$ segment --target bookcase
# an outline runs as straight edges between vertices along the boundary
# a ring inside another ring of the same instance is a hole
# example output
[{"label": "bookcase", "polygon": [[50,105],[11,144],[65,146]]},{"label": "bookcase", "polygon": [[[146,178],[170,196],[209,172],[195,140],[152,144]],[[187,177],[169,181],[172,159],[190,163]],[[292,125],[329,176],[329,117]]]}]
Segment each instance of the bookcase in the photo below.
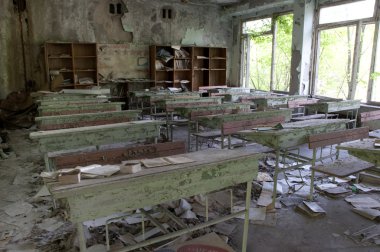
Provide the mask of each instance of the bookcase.
[{"label": "bookcase", "polygon": [[50,89],[53,91],[57,91],[64,88],[70,88],[83,89],[90,88],[93,86],[98,85],[98,72],[97,47],[96,43],[55,43],[47,42],[45,45],[45,57],[46,75],[49,82]]},{"label": "bookcase", "polygon": [[190,47],[186,46],[175,49],[170,46],[151,45],[150,48],[150,67],[151,77],[155,82],[155,86],[161,86],[165,88],[170,87],[177,87],[186,86],[189,91],[198,91],[200,86],[217,86],[226,85],[226,63],[227,59],[226,54],[226,48],[206,47]]}]

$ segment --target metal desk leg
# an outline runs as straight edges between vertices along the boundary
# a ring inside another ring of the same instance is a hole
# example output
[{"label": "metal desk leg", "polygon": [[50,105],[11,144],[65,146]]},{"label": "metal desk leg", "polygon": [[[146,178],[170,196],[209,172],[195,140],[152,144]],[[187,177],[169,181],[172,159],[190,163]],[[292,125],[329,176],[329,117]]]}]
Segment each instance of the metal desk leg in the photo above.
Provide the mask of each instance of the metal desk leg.
[{"label": "metal desk leg", "polygon": [[80,252],[84,252],[87,251],[86,246],[86,241],[84,233],[83,225],[80,221],[77,225],[77,227],[79,242]]},{"label": "metal desk leg", "polygon": [[313,156],[311,164],[311,170],[310,187],[310,191],[309,200],[312,201],[313,199],[314,182],[314,180],[315,172],[313,168],[315,167],[316,159],[317,150],[315,147],[313,150]]},{"label": "metal desk leg", "polygon": [[248,231],[249,227],[249,213],[251,198],[252,185],[252,181],[248,181],[250,182],[247,182],[246,196],[245,214],[244,225],[243,237],[242,246],[242,252],[246,252],[247,250]]},{"label": "metal desk leg", "polygon": [[277,149],[276,152],[276,159],[274,175],[274,182],[273,191],[272,200],[272,204],[273,208],[275,206],[275,202],[277,194],[277,184],[279,169],[279,163],[280,153],[280,149]]}]

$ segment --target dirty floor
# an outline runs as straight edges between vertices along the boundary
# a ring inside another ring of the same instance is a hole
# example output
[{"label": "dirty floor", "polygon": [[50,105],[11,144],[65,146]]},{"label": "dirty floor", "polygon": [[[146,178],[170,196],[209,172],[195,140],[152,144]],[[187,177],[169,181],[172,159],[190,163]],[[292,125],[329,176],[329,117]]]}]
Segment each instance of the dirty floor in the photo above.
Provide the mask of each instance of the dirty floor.
[{"label": "dirty floor", "polygon": [[[42,186],[42,181],[37,177],[44,167],[43,160],[37,149],[36,143],[31,142],[28,137],[30,130],[9,131],[9,143],[13,150],[8,159],[0,160],[0,251],[77,251],[71,246],[76,243],[75,238],[75,232],[70,224],[64,222],[64,211],[54,210],[52,201],[47,198],[34,198]],[[377,221],[371,221],[353,212],[350,204],[344,201],[344,198],[333,199],[324,195],[316,194],[316,200],[322,208],[326,211],[326,215],[318,218],[310,218],[294,210],[295,206],[284,206],[268,216],[272,219],[259,224],[250,224],[249,232],[248,251],[290,251],[294,252],[301,251],[380,251],[380,247],[370,242],[356,242],[347,235],[373,225],[379,225]],[[243,224],[243,220],[233,220],[238,224],[229,242],[236,250],[240,251]],[[174,132],[175,139],[187,139],[187,133],[185,128],[176,128]],[[379,199],[379,193],[371,193],[373,197]],[[53,232],[49,232],[48,227],[55,227]],[[208,148],[205,144],[202,148]]]}]

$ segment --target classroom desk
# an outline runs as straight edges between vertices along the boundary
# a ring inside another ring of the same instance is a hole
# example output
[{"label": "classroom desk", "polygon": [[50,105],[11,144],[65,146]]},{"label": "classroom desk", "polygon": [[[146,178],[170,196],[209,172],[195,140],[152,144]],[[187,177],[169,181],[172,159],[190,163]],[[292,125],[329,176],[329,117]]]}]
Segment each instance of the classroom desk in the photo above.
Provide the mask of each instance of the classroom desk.
[{"label": "classroom desk", "polygon": [[[247,113],[225,114],[214,115],[200,116],[194,119],[196,123],[196,128],[197,130],[199,125],[212,129],[220,130],[222,145],[222,149],[224,146],[224,136],[228,134],[228,145],[230,148],[231,142],[230,132],[234,130],[232,129],[228,130],[223,127],[225,124],[234,122],[236,124],[235,129],[243,130],[251,125],[250,122],[255,121],[258,123],[262,123],[262,125],[267,125],[270,121],[272,119],[283,117],[283,122],[287,122],[290,121],[292,115],[292,111],[288,109],[283,110],[276,110],[258,111]],[[198,150],[198,145],[196,139],[196,150]],[[247,127],[243,126],[247,124]]]},{"label": "classroom desk", "polygon": [[255,103],[258,110],[264,110],[270,108],[274,108],[283,106],[287,106],[289,101],[293,101],[299,99],[307,99],[308,97],[309,96],[301,95],[290,95],[286,96],[276,96],[262,97],[254,99],[251,100]]},{"label": "classroom desk", "polygon": [[78,184],[61,186],[57,185],[51,187],[51,193],[55,199],[64,199],[68,203],[70,220],[78,226],[80,245],[81,251],[85,251],[86,248],[82,222],[120,212],[126,212],[175,200],[222,189],[246,182],[247,188],[245,210],[205,222],[196,227],[190,227],[133,245],[119,251],[129,251],[190,232],[245,214],[242,251],[246,251],[249,220],[249,210],[251,199],[252,180],[257,177],[258,167],[258,161],[263,155],[251,149],[225,150],[210,149],[205,151],[176,155],[191,158],[195,162],[145,169],[141,172],[128,175],[118,175],[103,179],[83,180]]},{"label": "classroom desk", "polygon": [[374,147],[374,143],[375,139],[365,139],[361,141],[355,141],[344,143],[340,145],[339,145],[335,148],[342,150],[347,150],[349,154],[354,156],[365,161],[375,164],[376,166],[380,166],[380,148],[376,148]]},{"label": "classroom desk", "polygon": [[347,118],[348,116],[348,112],[351,112],[353,117],[354,118],[349,121],[354,123],[354,128],[356,127],[356,123],[358,114],[358,111],[360,107],[360,100],[346,100],[344,101],[320,102],[312,104],[308,104],[304,105],[307,110],[308,113],[321,113],[325,114],[325,118],[327,119],[329,113],[339,112],[343,112],[346,111],[347,113]]},{"label": "classroom desk", "polygon": [[[311,135],[336,131],[342,130],[346,129],[346,125],[349,120],[347,119],[312,119],[314,120],[295,122],[282,124],[284,129],[274,130],[267,130],[263,131],[257,130],[244,130],[237,133],[241,135],[246,139],[274,149],[276,154],[276,161],[274,177],[273,204],[275,203],[277,186],[277,180],[279,169],[280,153],[283,152],[287,153],[288,150],[308,142],[308,136]],[[287,169],[295,168],[297,167],[290,167]]]},{"label": "classroom desk", "polygon": [[149,138],[155,138],[155,143],[159,135],[159,130],[161,123],[158,121],[147,120],[143,121],[137,121],[121,123],[75,128],[32,132],[29,137],[32,139],[38,140],[40,151],[45,154],[45,163],[48,170],[50,166],[47,154],[49,152],[57,151],[72,150],[91,146],[95,146],[141,140]]}]

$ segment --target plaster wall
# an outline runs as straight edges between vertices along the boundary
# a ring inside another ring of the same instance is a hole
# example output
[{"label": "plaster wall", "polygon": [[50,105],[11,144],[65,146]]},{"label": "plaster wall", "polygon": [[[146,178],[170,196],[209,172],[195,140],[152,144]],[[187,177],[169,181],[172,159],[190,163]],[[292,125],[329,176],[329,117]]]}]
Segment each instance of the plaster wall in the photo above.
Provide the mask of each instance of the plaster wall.
[{"label": "plaster wall", "polygon": [[19,90],[24,88],[24,76],[21,44],[19,20],[19,17],[11,1],[0,1],[0,99],[5,98],[9,91],[10,90]]},{"label": "plaster wall", "polygon": [[[26,0],[27,8],[23,15],[25,15],[24,43],[26,50],[26,66],[27,80],[35,80],[37,89],[47,89],[47,83],[44,62],[43,43],[47,41],[62,42],[99,42],[99,72],[105,77],[109,76],[118,77],[149,77],[148,68],[148,51],[151,44],[171,45],[189,44],[201,46],[218,46],[231,48],[232,40],[232,18],[228,16],[222,16],[222,7],[215,5],[204,5],[185,3],[178,1],[120,0]],[[24,79],[18,80],[19,86],[14,84],[20,72],[24,72],[21,57],[12,57],[9,50],[5,51],[0,56],[6,56],[7,61],[2,61],[3,66],[0,71],[0,79],[0,99],[5,97],[8,92],[22,89],[25,83]],[[9,28],[6,24],[12,23],[17,28],[15,20],[17,14],[12,11],[13,5],[11,0],[1,0],[0,5],[1,10],[0,19],[0,31],[7,36],[7,40],[0,38],[1,48],[3,48],[3,44],[14,47],[13,51],[20,51],[15,49],[21,46],[21,41],[17,40],[13,34],[16,29]],[[121,15],[109,14],[109,3],[122,3],[123,11]],[[166,20],[161,17],[161,10],[164,6],[172,9],[174,19]]]}]

